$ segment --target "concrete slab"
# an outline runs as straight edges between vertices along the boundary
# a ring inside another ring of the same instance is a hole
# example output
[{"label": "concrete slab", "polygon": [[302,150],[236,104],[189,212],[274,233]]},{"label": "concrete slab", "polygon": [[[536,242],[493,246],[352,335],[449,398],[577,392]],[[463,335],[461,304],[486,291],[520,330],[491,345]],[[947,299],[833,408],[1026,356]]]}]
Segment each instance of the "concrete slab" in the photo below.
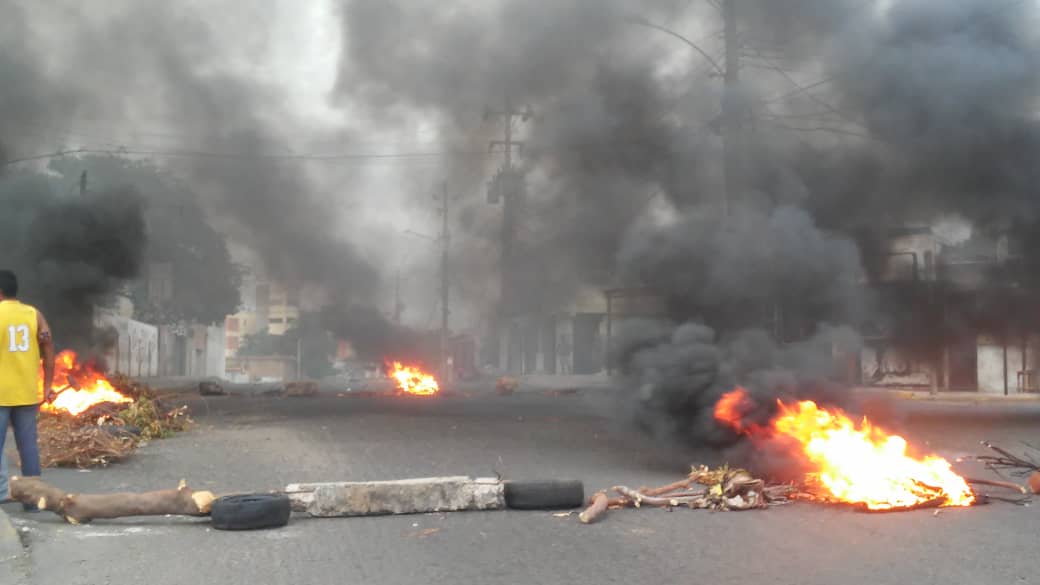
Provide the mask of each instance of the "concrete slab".
[{"label": "concrete slab", "polygon": [[322,483],[312,484],[291,484],[286,489],[295,511],[304,512],[314,517],[335,517],[425,513],[451,511],[500,509],[504,507],[504,492],[502,483],[495,478],[482,478],[474,479],[464,476],[424,478],[390,481]]}]

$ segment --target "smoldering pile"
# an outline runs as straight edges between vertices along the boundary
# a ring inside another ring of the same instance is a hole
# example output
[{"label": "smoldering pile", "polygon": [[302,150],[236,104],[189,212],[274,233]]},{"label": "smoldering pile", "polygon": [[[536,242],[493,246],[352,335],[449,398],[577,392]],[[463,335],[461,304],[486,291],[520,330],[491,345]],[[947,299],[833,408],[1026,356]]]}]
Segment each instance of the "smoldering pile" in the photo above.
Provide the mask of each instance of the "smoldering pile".
[{"label": "smoldering pile", "polygon": [[151,440],[166,438],[189,429],[193,423],[186,406],[172,407],[164,403],[150,387],[123,376],[113,376],[108,379],[117,391],[134,401],[128,404],[102,402],[77,415],[62,411],[44,409],[39,416],[39,444],[42,467],[67,467],[86,468],[104,466],[125,460],[134,454],[139,447]]}]

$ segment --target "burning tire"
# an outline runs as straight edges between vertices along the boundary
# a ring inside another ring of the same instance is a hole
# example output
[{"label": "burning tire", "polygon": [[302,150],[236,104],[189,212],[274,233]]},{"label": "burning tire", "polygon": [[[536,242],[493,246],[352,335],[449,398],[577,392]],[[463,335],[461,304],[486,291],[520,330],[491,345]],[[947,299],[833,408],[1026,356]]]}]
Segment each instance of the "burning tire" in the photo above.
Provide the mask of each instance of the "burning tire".
[{"label": "burning tire", "polygon": [[544,481],[505,481],[504,486],[504,495],[506,506],[511,509],[530,510],[571,509],[583,506],[585,501],[585,496],[582,482],[577,480],[546,480]]},{"label": "burning tire", "polygon": [[285,526],[288,522],[291,512],[290,501],[288,497],[282,494],[250,494],[244,495],[225,496],[214,501],[211,510],[211,517],[213,528],[220,530],[253,530]]}]

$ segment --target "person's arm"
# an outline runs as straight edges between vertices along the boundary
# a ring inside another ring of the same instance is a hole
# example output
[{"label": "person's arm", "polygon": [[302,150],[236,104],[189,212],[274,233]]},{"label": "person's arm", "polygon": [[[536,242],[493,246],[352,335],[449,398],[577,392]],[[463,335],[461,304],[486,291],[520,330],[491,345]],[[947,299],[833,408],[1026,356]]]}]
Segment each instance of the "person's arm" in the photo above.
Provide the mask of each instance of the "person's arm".
[{"label": "person's arm", "polygon": [[43,365],[43,376],[44,402],[49,402],[54,399],[53,383],[55,364],[54,346],[51,331],[49,325],[41,312],[37,311],[37,339]]}]

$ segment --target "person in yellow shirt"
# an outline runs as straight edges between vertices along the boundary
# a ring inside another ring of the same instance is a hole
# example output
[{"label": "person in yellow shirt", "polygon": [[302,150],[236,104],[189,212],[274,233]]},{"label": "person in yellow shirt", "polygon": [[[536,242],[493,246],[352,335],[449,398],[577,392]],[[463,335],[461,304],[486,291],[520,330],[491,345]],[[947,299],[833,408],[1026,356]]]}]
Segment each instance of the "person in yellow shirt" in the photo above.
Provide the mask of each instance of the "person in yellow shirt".
[{"label": "person in yellow shirt", "polygon": [[[3,453],[8,426],[12,427],[16,444],[21,461],[22,476],[39,476],[41,472],[37,435],[37,416],[41,401],[53,400],[54,350],[50,328],[42,313],[35,308],[17,301],[18,283],[16,275],[8,270],[0,270],[0,453]],[[0,468],[0,499],[7,499],[7,468]],[[34,505],[25,504],[26,510],[35,510]],[[43,367],[42,385],[40,379],[41,359]]]}]

